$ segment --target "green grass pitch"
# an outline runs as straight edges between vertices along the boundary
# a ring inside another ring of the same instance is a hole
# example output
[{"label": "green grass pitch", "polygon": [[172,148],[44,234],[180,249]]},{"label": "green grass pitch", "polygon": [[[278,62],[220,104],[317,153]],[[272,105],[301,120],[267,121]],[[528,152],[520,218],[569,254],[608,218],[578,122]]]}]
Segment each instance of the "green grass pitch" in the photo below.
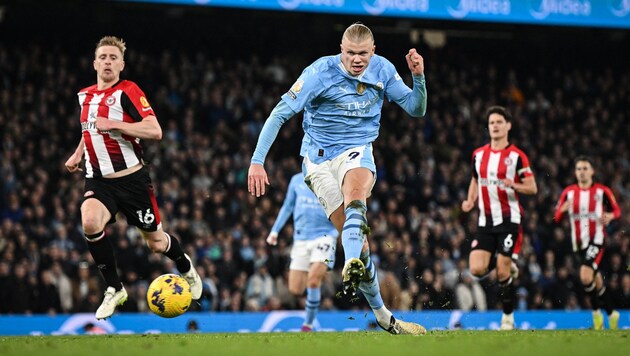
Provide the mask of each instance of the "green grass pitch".
[{"label": "green grass pitch", "polygon": [[503,331],[434,331],[424,336],[390,335],[383,332],[309,333],[256,333],[244,334],[230,333],[134,335],[67,336],[20,336],[14,337],[0,336],[0,355],[6,356],[13,355],[25,356],[46,355],[85,355],[89,356],[106,355],[112,356],[135,355],[228,355],[232,356],[265,355],[279,355],[298,356],[315,355],[328,356],[339,355],[356,356],[377,355],[381,356],[398,355],[459,355],[463,356],[520,355],[539,356],[546,355],[595,356],[630,355],[630,330],[608,331],[576,330],[553,331]]}]

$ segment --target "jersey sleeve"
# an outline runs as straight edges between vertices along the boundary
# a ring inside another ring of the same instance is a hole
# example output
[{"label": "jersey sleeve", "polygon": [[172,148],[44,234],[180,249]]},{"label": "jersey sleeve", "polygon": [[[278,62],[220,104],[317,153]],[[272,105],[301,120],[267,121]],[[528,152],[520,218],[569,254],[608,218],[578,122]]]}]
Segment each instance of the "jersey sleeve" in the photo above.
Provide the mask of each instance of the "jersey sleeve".
[{"label": "jersey sleeve", "polygon": [[390,100],[396,103],[410,115],[414,117],[421,117],[426,113],[427,101],[427,95],[425,79],[424,75],[413,75],[413,89],[409,88],[404,82],[401,77],[397,72],[393,64],[387,62],[385,69],[388,78],[385,89],[385,94],[388,98]]},{"label": "jersey sleeve", "polygon": [[612,192],[610,188],[606,187],[604,187],[604,203],[610,210],[613,214],[614,218],[617,219],[621,216],[621,211],[613,193]]},{"label": "jersey sleeve", "polygon": [[568,188],[567,188],[565,189],[564,189],[556,205],[554,216],[554,220],[557,224],[558,223],[560,222],[563,216],[562,207],[566,201],[568,192]]},{"label": "jersey sleeve", "polygon": [[282,126],[285,122],[295,115],[291,108],[285,102],[281,100],[272,111],[270,115],[264,124],[257,142],[255,150],[252,157],[251,162],[254,163],[263,165],[266,157]]},{"label": "jersey sleeve", "polygon": [[517,175],[521,181],[525,178],[534,176],[533,175],[533,173],[531,169],[529,159],[524,153],[520,152],[516,170]]},{"label": "jersey sleeve", "polygon": [[316,97],[325,89],[320,78],[320,72],[312,65],[305,69],[297,80],[287,92],[282,96],[282,100],[296,113],[298,113],[304,109],[311,99]]},{"label": "jersey sleeve", "polygon": [[296,199],[296,186],[295,179],[291,179],[287,190],[287,194],[284,201],[279,213],[274,224],[271,229],[271,232],[278,233],[284,226],[293,212],[295,207]]},{"label": "jersey sleeve", "polygon": [[156,116],[144,93],[135,83],[131,82],[123,91],[121,95],[121,103],[123,110],[127,113],[137,122],[149,116]]}]

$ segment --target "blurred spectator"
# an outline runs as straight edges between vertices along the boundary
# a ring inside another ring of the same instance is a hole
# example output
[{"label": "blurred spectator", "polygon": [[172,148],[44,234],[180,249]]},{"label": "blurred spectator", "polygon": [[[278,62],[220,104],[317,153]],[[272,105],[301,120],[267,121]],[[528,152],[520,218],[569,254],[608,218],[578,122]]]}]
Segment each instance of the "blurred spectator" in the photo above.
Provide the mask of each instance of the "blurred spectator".
[{"label": "blurred spectator", "polygon": [[455,286],[455,294],[456,308],[464,311],[473,310],[483,311],[487,310],[486,299],[485,293],[479,283],[477,282],[469,271],[465,271],[461,276],[461,281]]},{"label": "blurred spectator", "polygon": [[274,282],[265,264],[260,265],[255,267],[255,272],[249,279],[245,294],[245,298],[247,305],[251,305],[252,309],[256,310],[263,307],[271,297],[273,297],[275,293],[274,286]]}]

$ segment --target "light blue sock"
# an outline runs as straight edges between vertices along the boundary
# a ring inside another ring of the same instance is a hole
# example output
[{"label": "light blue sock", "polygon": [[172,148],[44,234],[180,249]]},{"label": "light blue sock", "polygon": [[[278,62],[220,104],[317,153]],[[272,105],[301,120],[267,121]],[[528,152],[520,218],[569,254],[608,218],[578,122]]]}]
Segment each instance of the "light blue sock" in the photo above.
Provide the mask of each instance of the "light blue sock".
[{"label": "light blue sock", "polygon": [[367,226],[366,212],[367,208],[364,202],[357,200],[351,202],[345,210],[346,219],[343,227],[342,236],[342,245],[344,249],[345,261],[351,258],[359,258],[360,256],[364,241],[364,235],[362,231],[362,227],[363,225]]},{"label": "light blue sock", "polygon": [[381,296],[377,273],[375,266],[371,260],[370,256],[369,251],[364,251],[366,252],[362,252],[360,258],[366,267],[366,279],[360,282],[359,289],[363,294],[370,306],[373,310],[377,310],[383,307],[384,303]]},{"label": "light blue sock", "polygon": [[321,293],[320,288],[307,288],[306,312],[306,315],[304,324],[312,326],[317,312],[319,308],[321,300]]}]

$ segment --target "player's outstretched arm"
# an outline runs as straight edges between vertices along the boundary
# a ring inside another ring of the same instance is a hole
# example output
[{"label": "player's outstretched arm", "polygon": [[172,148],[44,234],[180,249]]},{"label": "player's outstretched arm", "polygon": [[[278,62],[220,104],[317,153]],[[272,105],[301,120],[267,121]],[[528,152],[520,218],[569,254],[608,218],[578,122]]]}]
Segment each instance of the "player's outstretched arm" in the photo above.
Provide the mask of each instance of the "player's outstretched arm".
[{"label": "player's outstretched arm", "polygon": [[272,246],[276,246],[277,244],[278,233],[274,232],[270,232],[267,238],[266,239],[267,244],[271,245]]},{"label": "player's outstretched arm", "polygon": [[505,186],[513,189],[517,191],[518,193],[528,195],[535,195],[538,191],[536,182],[534,176],[529,176],[522,179],[522,183],[517,183],[509,179],[505,179],[504,182]]},{"label": "player's outstretched arm", "polygon": [[471,211],[474,207],[478,196],[478,185],[477,181],[473,176],[470,183],[468,192],[467,199],[462,202],[462,211],[466,212],[466,213]]},{"label": "player's outstretched arm", "polygon": [[411,48],[405,57],[410,70],[414,76],[419,76],[424,75],[424,61],[422,56],[417,52],[415,48]]},{"label": "player's outstretched arm", "polygon": [[84,138],[82,137],[75,151],[65,163],[65,167],[69,172],[82,171],[82,169],[78,166],[81,162],[83,156],[84,144]]},{"label": "player's outstretched arm", "polygon": [[[427,95],[424,71],[424,61],[422,57],[415,49],[411,49],[405,57],[409,68],[412,74],[413,86],[411,90],[405,85],[398,85],[394,84],[387,92],[388,97],[395,102],[412,117],[421,117],[426,114],[427,104]],[[396,82],[401,82],[400,76],[396,75]]]},{"label": "player's outstretched arm", "polygon": [[621,211],[619,206],[614,195],[610,189],[611,188],[605,187],[604,191],[605,199],[605,204],[610,207],[611,211],[604,212],[600,218],[600,222],[606,226],[612,222],[612,220],[617,219],[621,216]]},{"label": "player's outstretched arm", "polygon": [[248,189],[249,193],[258,197],[265,194],[266,186],[270,184],[268,178],[267,174],[262,164],[252,163],[250,166],[248,174]]},{"label": "player's outstretched arm", "polygon": [[253,195],[258,197],[265,194],[265,186],[270,184],[265,170],[263,166],[265,158],[277,136],[282,125],[296,114],[291,109],[284,101],[280,101],[272,111],[264,124],[258,139],[256,147],[252,157],[248,175],[248,191]]},{"label": "player's outstretched arm", "polygon": [[96,126],[99,131],[109,131],[113,130],[118,131],[123,134],[141,139],[161,140],[162,136],[162,130],[160,125],[155,116],[150,115],[138,122],[131,123],[113,120],[110,120],[104,117],[96,117]]},{"label": "player's outstretched arm", "polygon": [[564,213],[568,211],[570,207],[570,203],[572,203],[567,200],[568,189],[566,189],[562,192],[561,196],[556,205],[556,208],[554,214],[554,220],[557,224],[558,223],[560,222],[564,214]]}]

